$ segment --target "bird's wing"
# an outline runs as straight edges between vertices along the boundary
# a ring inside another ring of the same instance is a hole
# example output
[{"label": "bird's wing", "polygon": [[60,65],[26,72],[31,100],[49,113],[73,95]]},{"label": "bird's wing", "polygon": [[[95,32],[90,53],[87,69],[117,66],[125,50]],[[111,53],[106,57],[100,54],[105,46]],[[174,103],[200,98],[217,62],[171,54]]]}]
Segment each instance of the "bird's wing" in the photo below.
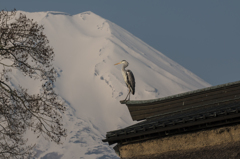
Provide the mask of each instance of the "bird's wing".
[{"label": "bird's wing", "polygon": [[129,70],[126,71],[127,76],[127,80],[130,85],[132,93],[133,95],[135,92],[135,79],[133,73]]}]

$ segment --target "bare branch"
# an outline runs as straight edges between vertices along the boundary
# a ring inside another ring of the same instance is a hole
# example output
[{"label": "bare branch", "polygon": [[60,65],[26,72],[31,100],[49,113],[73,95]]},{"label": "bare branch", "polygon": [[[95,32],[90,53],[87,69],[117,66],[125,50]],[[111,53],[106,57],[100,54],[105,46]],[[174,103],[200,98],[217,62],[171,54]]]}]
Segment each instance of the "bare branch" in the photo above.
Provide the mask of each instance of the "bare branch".
[{"label": "bare branch", "polygon": [[[53,49],[49,46],[49,42],[46,36],[43,32],[43,26],[39,25],[26,17],[25,15],[21,14],[16,18],[16,11],[14,10],[10,12],[4,10],[0,12],[0,65],[3,69],[0,72],[0,158],[28,158],[32,154],[31,150],[33,146],[26,146],[26,140],[23,139],[23,135],[27,129],[33,130],[33,132],[43,136],[59,144],[62,137],[66,136],[66,131],[62,126],[61,120],[62,118],[61,113],[64,113],[65,109],[64,104],[55,92],[53,88],[53,84],[57,77],[56,72],[51,63],[52,63],[54,56]],[[20,86],[17,88],[9,85],[9,74],[13,68],[21,72],[26,76],[30,78],[39,79],[42,81],[42,91],[37,94],[29,94],[28,91]],[[11,62],[13,64],[5,64],[6,60]]]}]

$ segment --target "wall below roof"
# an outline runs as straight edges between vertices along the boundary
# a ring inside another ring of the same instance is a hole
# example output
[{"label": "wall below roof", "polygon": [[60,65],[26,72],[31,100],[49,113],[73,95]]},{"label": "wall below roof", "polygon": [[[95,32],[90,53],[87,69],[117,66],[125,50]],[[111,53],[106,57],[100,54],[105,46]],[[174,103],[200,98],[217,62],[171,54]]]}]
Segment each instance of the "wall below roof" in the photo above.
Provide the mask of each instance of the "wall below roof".
[{"label": "wall below roof", "polygon": [[185,134],[181,134],[173,136],[136,143],[119,146],[120,155],[122,159],[153,159],[157,158],[166,159],[172,158],[176,159],[189,158],[199,159],[206,158],[214,158],[223,159],[227,158],[240,159],[240,125],[233,125],[235,126],[230,126],[218,128],[214,129]]}]

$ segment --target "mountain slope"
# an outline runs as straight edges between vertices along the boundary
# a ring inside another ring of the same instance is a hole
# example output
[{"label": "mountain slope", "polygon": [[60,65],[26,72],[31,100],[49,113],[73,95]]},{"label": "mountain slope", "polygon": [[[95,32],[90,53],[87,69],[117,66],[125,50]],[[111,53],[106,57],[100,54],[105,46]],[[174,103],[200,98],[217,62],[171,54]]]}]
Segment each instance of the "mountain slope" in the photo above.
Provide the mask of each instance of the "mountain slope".
[{"label": "mountain slope", "polygon": [[[45,12],[31,13],[20,11],[44,26],[46,34],[56,54],[54,64],[58,71],[59,76],[55,84],[55,89],[68,106],[67,113],[63,114],[65,126],[68,131],[68,135],[62,145],[56,145],[42,139],[35,139],[33,135],[29,132],[25,135],[30,138],[29,143],[38,143],[36,150],[38,154],[36,158],[82,158],[96,159],[97,158],[118,158],[113,151],[108,145],[101,142],[106,132],[128,126],[133,123],[125,105],[121,105],[119,101],[124,99],[128,91],[121,74],[121,66],[114,66],[114,64],[122,60],[126,60],[130,63],[128,69],[131,69],[134,74],[136,82],[136,94],[130,98],[133,100],[139,100],[157,98],[209,86],[211,86],[195,75],[145,43],[117,25],[91,12],[86,12],[71,16],[65,13],[57,12]],[[37,92],[39,87],[37,81],[32,81],[23,77],[19,72],[15,71],[12,76],[12,81],[13,85],[21,84],[33,92]]]}]

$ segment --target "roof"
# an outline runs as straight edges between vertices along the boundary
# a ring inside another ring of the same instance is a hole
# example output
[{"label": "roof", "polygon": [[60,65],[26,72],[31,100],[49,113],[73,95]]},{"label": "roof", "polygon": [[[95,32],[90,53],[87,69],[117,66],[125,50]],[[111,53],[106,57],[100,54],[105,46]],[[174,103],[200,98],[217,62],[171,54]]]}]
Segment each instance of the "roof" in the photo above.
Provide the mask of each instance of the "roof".
[{"label": "roof", "polygon": [[238,123],[240,122],[240,81],[236,82],[226,84],[207,88],[198,90],[158,99],[141,101],[129,101],[125,103],[128,107],[132,117],[136,119],[139,114],[144,116],[144,120],[138,123],[123,129],[107,132],[106,139],[102,140],[110,144],[119,143],[126,143],[133,142],[166,136],[181,133],[220,126]]},{"label": "roof", "polygon": [[109,144],[120,143],[144,140],[153,138],[160,137],[197,130],[214,127],[218,126],[227,125],[240,122],[240,102],[234,102],[234,103],[223,105],[219,105],[219,106],[201,109],[197,111],[185,112],[177,114],[170,116],[148,120],[143,121],[131,126],[115,131],[107,132],[106,138],[103,142],[109,142]]},{"label": "roof", "polygon": [[126,104],[133,120],[137,120],[137,121],[146,119],[147,118],[157,115],[166,115],[170,113],[174,113],[185,110],[187,111],[191,106],[191,110],[194,106],[196,108],[201,107],[205,107],[203,106],[207,105],[207,107],[211,104],[213,105],[220,102],[226,102],[230,100],[233,100],[240,97],[240,81],[236,81],[238,82],[234,82],[216,86],[208,87],[209,88],[200,89],[179,94],[162,98],[155,99],[149,100],[124,101],[119,101],[123,104]]}]

